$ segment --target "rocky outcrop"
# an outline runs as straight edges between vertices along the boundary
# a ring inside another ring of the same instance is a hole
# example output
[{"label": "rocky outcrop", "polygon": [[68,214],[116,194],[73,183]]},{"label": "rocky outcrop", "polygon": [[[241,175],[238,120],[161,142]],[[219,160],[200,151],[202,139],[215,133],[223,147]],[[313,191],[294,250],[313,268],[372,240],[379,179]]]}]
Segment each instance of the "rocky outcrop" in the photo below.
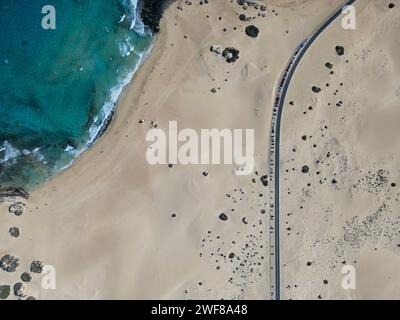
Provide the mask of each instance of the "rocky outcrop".
[{"label": "rocky outcrop", "polygon": [[7,198],[20,197],[26,199],[30,198],[29,197],[29,195],[24,189],[20,188],[11,188],[13,187],[5,188],[1,188],[0,186],[0,201],[1,203],[1,199]]},{"label": "rocky outcrop", "polygon": [[159,28],[159,23],[164,11],[174,0],[140,0],[139,5],[139,9],[141,18],[146,27],[150,29],[154,33],[158,33],[160,29]]}]

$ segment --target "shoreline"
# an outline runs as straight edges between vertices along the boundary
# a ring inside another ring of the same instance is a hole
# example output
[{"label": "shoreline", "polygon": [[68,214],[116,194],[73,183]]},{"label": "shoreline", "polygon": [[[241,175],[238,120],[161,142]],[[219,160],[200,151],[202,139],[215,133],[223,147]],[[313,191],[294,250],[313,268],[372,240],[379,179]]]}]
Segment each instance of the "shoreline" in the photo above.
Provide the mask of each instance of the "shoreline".
[{"label": "shoreline", "polygon": [[[23,190],[23,194],[28,194],[46,184],[60,174],[75,164],[82,155],[88,151],[106,134],[114,120],[117,110],[120,106],[122,98],[133,84],[136,75],[149,58],[153,55],[153,51],[156,47],[156,43],[160,34],[160,22],[164,13],[170,5],[177,0],[139,0],[139,4],[137,9],[137,13],[145,27],[149,29],[152,34],[153,42],[146,52],[143,52],[143,55],[137,65],[135,66],[131,76],[122,81],[127,83],[121,85],[121,88],[117,98],[107,116],[96,130],[97,130],[96,134],[88,141],[87,145],[77,152],[71,162],[59,170],[45,181],[41,184],[36,186],[28,192],[21,187],[14,187],[15,190]],[[93,128],[90,126],[89,131]]]},{"label": "shoreline", "polygon": [[[87,145],[77,152],[71,162],[59,170],[53,175],[48,178],[45,182],[39,185],[28,191],[32,192],[41,186],[46,184],[56,176],[69,168],[85,153],[93,147],[102,136],[106,134],[113,121],[120,104],[121,98],[133,83],[135,76],[139,71],[144,63],[149,59],[152,54],[157,41],[157,37],[160,32],[160,22],[164,13],[170,5],[177,0],[138,0],[137,14],[141,21],[147,29],[149,29],[152,34],[153,42],[145,53],[144,51],[138,63],[134,68],[130,76],[123,80],[124,84],[122,84],[117,98],[107,116],[96,130],[96,134],[88,141]],[[24,189],[20,187],[13,187],[16,189]],[[89,131],[93,128],[94,127],[90,127]],[[98,112],[102,112],[101,108]],[[25,193],[29,194],[28,192],[24,191]]]},{"label": "shoreline", "polygon": [[[132,72],[132,74],[129,78],[126,83],[122,85],[121,91],[116,100],[113,107],[95,135],[88,143],[87,147],[77,154],[77,158],[83,152],[92,147],[101,136],[105,134],[112,121],[117,108],[118,108],[119,101],[121,96],[128,86],[130,86],[136,74],[152,53],[153,49],[157,40],[157,35],[160,31],[159,25],[162,17],[165,11],[175,0],[139,0],[137,9],[137,14],[141,21],[147,29],[149,29],[152,34],[153,42],[146,52],[144,52],[139,61]],[[66,167],[69,167],[72,163],[71,164]]]},{"label": "shoreline", "polygon": [[[58,175],[70,167],[86,152],[94,146],[97,142],[107,131],[113,119],[116,110],[120,103],[121,97],[127,86],[130,86],[134,76],[145,61],[152,53],[152,49],[156,40],[157,32],[159,32],[159,23],[162,16],[166,9],[173,1],[168,1],[138,0],[135,14],[140,21],[135,23],[144,26],[143,32],[151,35],[153,39],[149,48],[141,54],[138,62],[127,75],[119,79],[117,84],[109,89],[108,97],[103,105],[94,116],[93,123],[88,126],[85,130],[87,133],[87,141],[81,145],[72,147],[67,146],[70,150],[64,149],[69,154],[63,156],[71,158],[67,162],[55,163],[54,166],[47,168],[48,172],[45,177],[40,177],[40,183],[34,182],[33,179],[28,182],[20,181],[14,181],[14,183],[6,183],[3,188],[25,189],[24,193],[33,191],[46,184]],[[16,155],[13,157],[18,157],[25,154],[25,150],[20,150],[16,149]],[[9,149],[14,147],[11,143]],[[7,158],[6,161],[13,161]],[[101,123],[96,124],[96,121]],[[8,151],[6,150],[6,156]]]},{"label": "shoreline", "polygon": [[[135,102],[140,98],[140,93],[144,87],[147,81],[146,76],[150,73],[149,69],[152,69],[156,64],[158,58],[162,55],[163,49],[161,48],[165,41],[166,34],[160,30],[157,34],[153,34],[154,40],[145,57],[142,58],[140,63],[136,67],[136,71],[134,71],[128,82],[122,87],[117,99],[114,103],[114,106],[109,115],[102,124],[101,128],[96,135],[96,137],[91,140],[87,147],[83,148],[74,158],[71,163],[64,167],[42,184],[37,186],[28,192],[24,191],[28,194],[35,192],[49,183],[77,164],[88,153],[97,146],[97,144],[109,134],[116,121],[122,119],[123,115],[127,110],[119,110],[128,108],[123,102],[131,92],[137,92],[137,96],[133,98]],[[15,189],[23,189],[17,186]],[[171,3],[177,0],[170,0]]]}]

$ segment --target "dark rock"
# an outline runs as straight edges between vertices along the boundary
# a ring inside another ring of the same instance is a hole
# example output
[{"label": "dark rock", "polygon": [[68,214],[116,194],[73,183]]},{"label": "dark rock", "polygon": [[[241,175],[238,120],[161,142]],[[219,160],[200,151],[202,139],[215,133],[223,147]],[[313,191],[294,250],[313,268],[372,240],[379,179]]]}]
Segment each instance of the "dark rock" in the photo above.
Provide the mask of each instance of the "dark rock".
[{"label": "dark rock", "polygon": [[302,173],[306,173],[305,174],[309,172],[309,167],[306,165],[305,164],[302,168]]},{"label": "dark rock", "polygon": [[255,38],[257,37],[259,33],[259,29],[255,26],[253,25],[249,25],[251,26],[247,26],[245,30],[246,35],[249,35],[247,36]]},{"label": "dark rock", "polygon": [[260,180],[264,187],[268,186],[268,177],[267,175],[263,175],[260,179]]},{"label": "dark rock", "polygon": [[43,269],[43,262],[38,260],[36,260],[32,262],[30,267],[30,271],[34,273],[42,273]]},{"label": "dark rock", "polygon": [[24,189],[20,188],[14,188],[10,187],[12,188],[0,188],[0,198],[7,198],[18,197],[26,199],[30,198],[29,197],[29,195]]},{"label": "dark rock", "polygon": [[324,65],[329,69],[332,69],[333,68],[333,64],[328,62]]},{"label": "dark rock", "polygon": [[340,56],[344,55],[344,53],[345,51],[343,46],[336,46],[335,49],[337,54]]},{"label": "dark rock", "polygon": [[10,286],[8,285],[0,285],[0,299],[3,300],[7,299],[10,293]]},{"label": "dark rock", "polygon": [[5,271],[8,272],[15,272],[19,265],[19,259],[12,256],[8,254],[7,254],[3,256],[0,261],[0,268]]},{"label": "dark rock", "polygon": [[159,33],[159,22],[162,17],[164,11],[167,7],[172,1],[170,0],[139,0],[138,6],[141,18],[145,26],[155,33]]},{"label": "dark rock", "polygon": [[231,63],[233,63],[239,59],[239,50],[236,49],[231,47],[230,47],[223,49],[222,55],[226,60],[226,62]]},{"label": "dark rock", "polygon": [[21,279],[24,282],[30,282],[32,278],[32,277],[28,272],[24,272],[23,274],[22,272]]},{"label": "dark rock", "polygon": [[25,293],[26,288],[22,282],[19,282],[15,284],[13,288],[14,294],[14,295],[18,297],[23,297],[24,295],[24,291]]},{"label": "dark rock", "polygon": [[20,231],[18,227],[10,227],[9,230],[9,232],[11,236],[16,238],[19,237],[20,233]]},{"label": "dark rock", "polygon": [[228,220],[228,216],[224,213],[220,213],[219,218],[219,219],[223,221],[227,221]]},{"label": "dark rock", "polygon": [[235,256],[236,255],[232,252],[233,253],[230,253],[228,257],[230,258],[228,259],[233,259]]},{"label": "dark rock", "polygon": [[9,206],[9,212],[17,216],[21,216],[24,210],[24,204],[20,202],[15,202]]},{"label": "dark rock", "polygon": [[314,86],[313,85],[312,90],[314,93],[319,93],[321,90],[322,89],[316,86]]},{"label": "dark rock", "polygon": [[213,46],[210,47],[210,52],[212,52],[218,55],[222,53],[222,49],[218,46],[215,47]]},{"label": "dark rock", "polygon": [[242,21],[246,21],[246,15],[244,14],[240,14],[239,17],[240,20]]}]

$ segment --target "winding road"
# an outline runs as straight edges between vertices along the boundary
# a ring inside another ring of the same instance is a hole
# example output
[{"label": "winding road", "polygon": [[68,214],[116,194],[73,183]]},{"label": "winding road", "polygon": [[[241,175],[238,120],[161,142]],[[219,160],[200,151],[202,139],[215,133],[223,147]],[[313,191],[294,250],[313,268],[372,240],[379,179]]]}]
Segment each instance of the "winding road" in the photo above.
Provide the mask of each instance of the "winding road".
[{"label": "winding road", "polygon": [[280,181],[280,130],[286,94],[292,78],[302,58],[313,43],[326,28],[342,14],[343,8],[352,4],[357,0],[347,0],[314,32],[312,36],[307,39],[300,44],[290,61],[281,79],[273,109],[272,122],[270,136],[270,151],[269,155],[270,181],[270,222],[269,226],[270,240],[270,296],[272,300],[280,300],[281,295],[280,288],[280,252],[279,211],[280,197],[279,193]]}]

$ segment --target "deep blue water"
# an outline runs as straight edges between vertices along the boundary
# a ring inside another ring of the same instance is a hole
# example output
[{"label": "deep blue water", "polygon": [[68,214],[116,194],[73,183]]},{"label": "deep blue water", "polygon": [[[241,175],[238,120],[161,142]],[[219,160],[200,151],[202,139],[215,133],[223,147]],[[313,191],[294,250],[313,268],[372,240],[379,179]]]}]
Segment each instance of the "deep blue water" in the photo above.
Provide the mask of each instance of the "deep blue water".
[{"label": "deep blue water", "polygon": [[[111,112],[123,84],[129,80],[135,68],[150,48],[152,41],[152,35],[144,30],[135,10],[136,0],[0,0],[0,185],[20,187],[31,189],[47,180],[61,169],[69,165],[73,159],[93,142],[103,124]],[[42,28],[42,8],[46,5],[52,5],[56,10],[56,30],[46,30]]]}]

